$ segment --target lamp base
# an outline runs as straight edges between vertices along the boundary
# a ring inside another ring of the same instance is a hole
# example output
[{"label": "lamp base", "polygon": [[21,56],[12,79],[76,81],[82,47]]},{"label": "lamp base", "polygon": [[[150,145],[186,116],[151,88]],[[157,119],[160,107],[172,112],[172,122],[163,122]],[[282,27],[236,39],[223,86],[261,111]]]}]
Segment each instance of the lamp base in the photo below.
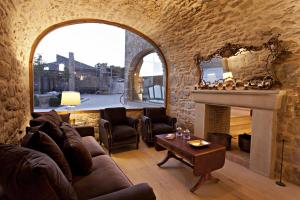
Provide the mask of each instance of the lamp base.
[{"label": "lamp base", "polygon": [[276,184],[282,187],[285,187],[286,186],[283,182],[279,181],[276,181]]},{"label": "lamp base", "polygon": [[73,119],[70,119],[70,124],[74,126],[75,124],[75,118],[71,118]]}]

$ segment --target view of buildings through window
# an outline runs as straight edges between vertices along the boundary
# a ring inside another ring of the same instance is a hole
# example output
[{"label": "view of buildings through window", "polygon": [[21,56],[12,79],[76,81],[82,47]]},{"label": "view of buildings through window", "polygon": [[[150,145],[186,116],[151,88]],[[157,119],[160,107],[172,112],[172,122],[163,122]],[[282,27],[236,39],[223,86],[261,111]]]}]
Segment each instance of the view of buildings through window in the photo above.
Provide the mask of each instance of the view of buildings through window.
[{"label": "view of buildings through window", "polygon": [[[34,111],[46,111],[51,109],[64,110],[68,107],[61,105],[61,93],[64,91],[75,91],[80,92],[81,100],[81,104],[75,107],[78,110],[94,110],[107,107],[124,106],[130,108],[137,108],[149,106],[164,106],[165,90],[165,85],[163,65],[154,47],[142,38],[124,29],[104,24],[89,23],[87,24],[71,25],[57,29],[47,34],[40,42],[35,52],[33,64],[34,87]],[[144,44],[146,49],[153,48],[153,53],[147,54],[138,62],[141,67],[133,66],[132,63],[136,62],[134,54],[138,54]],[[132,69],[136,69],[133,74],[129,73]]]}]

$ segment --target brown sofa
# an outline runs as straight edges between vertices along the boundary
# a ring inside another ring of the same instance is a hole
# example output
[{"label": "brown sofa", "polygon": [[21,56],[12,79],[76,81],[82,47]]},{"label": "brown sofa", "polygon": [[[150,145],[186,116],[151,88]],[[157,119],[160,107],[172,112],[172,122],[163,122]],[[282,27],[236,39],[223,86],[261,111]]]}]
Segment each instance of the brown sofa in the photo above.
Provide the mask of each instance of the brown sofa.
[{"label": "brown sofa", "polygon": [[102,148],[96,141],[93,136],[95,135],[92,130],[87,131],[87,129],[83,128],[77,128],[78,132],[84,137],[82,138],[85,146],[87,147],[92,156],[93,166],[92,171],[88,176],[83,176],[73,177],[73,186],[77,194],[79,199],[107,200],[132,200],[136,199],[151,200],[156,199],[152,189],[149,185],[145,183],[134,185],[131,182],[115,163],[105,152]]},{"label": "brown sofa", "polygon": [[[144,183],[133,185],[130,181],[111,158],[106,153],[94,138],[94,127],[75,127],[82,138],[82,143],[89,153],[92,158],[92,165],[91,169],[87,175],[73,175],[70,183],[56,162],[57,157],[52,159],[47,155],[39,151],[28,148],[11,145],[0,144],[0,199],[32,199],[46,200],[59,199],[77,199],[84,200],[88,199],[95,200],[133,200],[137,199],[150,200],[156,199],[152,189],[148,184]],[[45,148],[39,147],[40,149],[49,150],[48,146]]]}]

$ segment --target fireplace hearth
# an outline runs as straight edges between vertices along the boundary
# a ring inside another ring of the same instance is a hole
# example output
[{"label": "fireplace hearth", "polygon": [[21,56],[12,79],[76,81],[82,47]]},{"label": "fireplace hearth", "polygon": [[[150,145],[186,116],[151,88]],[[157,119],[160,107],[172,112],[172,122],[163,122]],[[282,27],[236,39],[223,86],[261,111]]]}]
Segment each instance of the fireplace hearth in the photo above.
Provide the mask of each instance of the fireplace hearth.
[{"label": "fireplace hearth", "polygon": [[[252,110],[251,137],[250,154],[242,151],[238,153],[250,158],[248,160],[249,169],[265,176],[274,177],[275,157],[276,148],[277,122],[277,110],[281,108],[282,98],[285,94],[285,91],[277,90],[270,90],[266,91],[258,90],[223,91],[213,90],[196,90],[192,92],[193,98],[196,104],[195,107],[195,115],[194,132],[196,136],[207,139],[208,133],[213,132],[229,133],[230,125],[230,107],[237,107],[248,108]],[[231,152],[236,150],[233,149]]]}]

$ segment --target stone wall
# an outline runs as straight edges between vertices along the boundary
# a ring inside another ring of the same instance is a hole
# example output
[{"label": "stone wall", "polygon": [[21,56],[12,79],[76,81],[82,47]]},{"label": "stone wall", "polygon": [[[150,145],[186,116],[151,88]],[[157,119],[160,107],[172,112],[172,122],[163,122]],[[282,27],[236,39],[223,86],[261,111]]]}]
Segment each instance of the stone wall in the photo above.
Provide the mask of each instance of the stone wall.
[{"label": "stone wall", "polygon": [[155,51],[155,49],[151,44],[141,37],[129,31],[126,31],[125,34],[125,88],[125,101],[131,101],[136,100],[138,99],[135,87],[137,85],[136,81],[138,81],[138,76],[135,75],[138,73],[142,64],[142,58],[146,55],[150,53]]},{"label": "stone wall", "polygon": [[23,53],[17,55],[16,52],[17,44],[14,43],[10,31],[12,19],[10,15],[15,12],[15,5],[11,2],[1,1],[0,4],[0,75],[0,108],[1,112],[0,117],[0,143],[18,143],[18,142],[22,135],[20,131],[24,130],[24,125],[27,121],[26,117],[30,113],[28,108],[29,102],[29,94],[28,79],[29,81],[28,67],[27,62],[25,65],[25,58],[23,57]]},{"label": "stone wall", "polygon": [[288,140],[285,153],[284,178],[294,182],[300,184],[300,134],[299,130],[300,116],[300,42],[299,34],[300,22],[300,4],[294,0],[274,0],[270,1],[258,0],[213,0],[209,1],[189,0],[149,0],[145,1],[133,0],[105,0],[101,1],[87,0],[79,0],[73,3],[65,0],[58,1],[54,0],[41,1],[29,0],[25,1],[17,0],[5,0],[0,2],[1,22],[0,30],[1,38],[0,42],[1,58],[0,78],[1,112],[0,116],[1,126],[1,142],[11,142],[10,136],[14,134],[17,128],[21,128],[28,123],[30,103],[30,98],[28,79],[29,75],[28,68],[31,48],[36,38],[46,29],[51,26],[65,21],[90,18],[117,22],[131,27],[143,33],[153,40],[159,46],[166,58],[168,66],[168,112],[179,119],[179,124],[183,124],[189,127],[193,127],[194,114],[195,106],[190,96],[193,86],[198,80],[198,69],[194,64],[193,57],[197,52],[204,56],[210,54],[228,42],[249,45],[259,45],[266,41],[274,34],[281,33],[281,39],[285,42],[292,54],[282,63],[276,66],[278,77],[283,84],[281,88],[287,90],[287,97],[283,109],[279,112],[278,143],[282,137]]}]

